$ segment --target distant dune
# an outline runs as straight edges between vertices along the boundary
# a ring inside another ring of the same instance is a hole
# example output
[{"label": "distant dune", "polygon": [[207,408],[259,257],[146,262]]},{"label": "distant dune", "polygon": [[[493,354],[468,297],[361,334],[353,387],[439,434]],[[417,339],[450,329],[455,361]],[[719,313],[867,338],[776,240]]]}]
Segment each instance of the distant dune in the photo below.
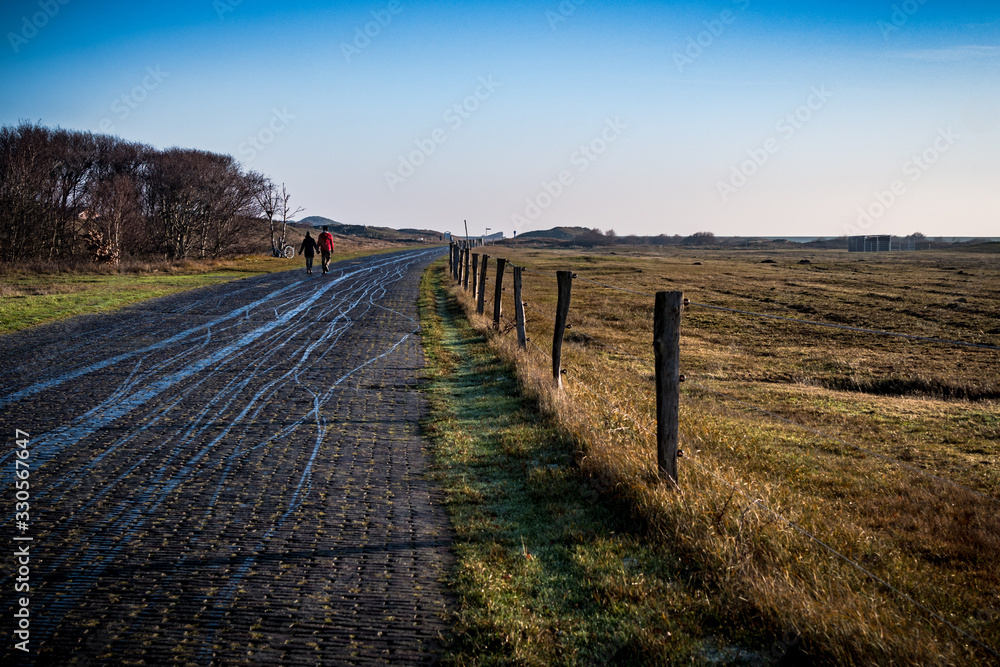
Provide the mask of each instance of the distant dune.
[{"label": "distant dune", "polygon": [[413,242],[444,242],[444,235],[438,231],[413,229],[394,229],[386,227],[380,227],[346,224],[321,216],[309,216],[291,224],[302,229],[319,227],[323,225],[329,226],[331,232],[344,237],[352,237],[363,239],[408,243]]}]

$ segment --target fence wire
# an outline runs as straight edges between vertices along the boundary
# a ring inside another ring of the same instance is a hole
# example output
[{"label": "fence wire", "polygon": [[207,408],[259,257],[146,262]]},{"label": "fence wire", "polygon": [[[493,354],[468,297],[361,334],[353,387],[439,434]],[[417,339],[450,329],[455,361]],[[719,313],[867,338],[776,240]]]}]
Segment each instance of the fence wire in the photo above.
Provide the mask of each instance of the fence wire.
[{"label": "fence wire", "polygon": [[[842,438],[828,434],[778,414],[765,408],[736,398],[695,382],[688,382],[687,385],[732,401],[798,428],[893,464],[925,477],[954,487],[972,494],[982,499],[999,504],[1000,500],[993,497],[899,460],[847,441]],[[843,329],[860,332],[908,338],[924,341],[999,350],[1000,347],[944,339],[820,322],[729,308],[689,301],[689,305],[753,316],[790,321],[797,323]],[[638,362],[652,370],[656,369],[649,360],[643,359],[575,328],[571,328],[573,332],[584,337],[621,356]],[[580,278],[574,274],[574,280],[581,280],[605,288],[640,296],[655,298],[655,294],[635,291],[584,278]],[[522,271],[553,278],[554,273],[537,271],[521,267]],[[552,318],[552,314],[546,313],[526,303],[525,307],[542,316]],[[513,268],[514,263],[506,262]]]},{"label": "fence wire", "polygon": [[[873,450],[850,442],[838,436],[834,436],[781,415],[758,405],[744,401],[733,396],[698,383],[688,381],[686,385],[726,399],[818,436],[838,443],[893,464],[917,474],[940,483],[944,483],[988,501],[1000,504],[1000,500],[946,478],[934,474]],[[594,337],[575,329],[576,335],[581,335],[624,357],[637,361],[652,370],[656,370],[653,363],[630,354]]]},{"label": "fence wire", "polygon": [[[898,337],[927,342],[1000,351],[1000,346],[964,341],[960,341],[935,337],[897,332],[825,322],[731,308],[698,302],[688,301],[685,306],[693,306],[763,318],[787,321],[805,325],[832,328],[862,333]],[[616,291],[655,299],[655,294],[637,291],[581,277],[574,274],[574,280],[585,282]]]},{"label": "fence wire", "polygon": [[[695,466],[724,485],[738,493],[752,505],[756,505],[822,549],[851,566],[881,586],[897,595],[921,611],[1000,660],[1000,653],[886,580],[771,507],[759,499],[752,499],[741,487],[728,481],[699,461],[701,457],[689,452],[681,458]],[[760,412],[780,421],[877,458],[938,482],[961,490],[987,501],[1000,504],[1000,500],[988,495],[893,458],[797,422],[767,409],[698,383],[687,381],[688,386]],[[998,346],[838,324],[743,310],[689,301],[685,305],[812,326],[817,326],[943,344],[991,350],[1000,350]],[[574,373],[566,372],[574,384],[605,404],[616,414],[623,416],[636,425],[641,433],[656,437],[648,426],[594,389]],[[626,358],[634,360],[654,370],[653,364],[575,328],[574,332]],[[655,298],[655,294],[636,291],[581,277],[574,274],[574,280],[590,283],[603,288],[639,296]],[[529,344],[551,362],[552,356],[529,338]],[[539,271],[521,267],[524,273],[553,277],[555,273]],[[544,317],[553,316],[525,303],[525,307]]]}]

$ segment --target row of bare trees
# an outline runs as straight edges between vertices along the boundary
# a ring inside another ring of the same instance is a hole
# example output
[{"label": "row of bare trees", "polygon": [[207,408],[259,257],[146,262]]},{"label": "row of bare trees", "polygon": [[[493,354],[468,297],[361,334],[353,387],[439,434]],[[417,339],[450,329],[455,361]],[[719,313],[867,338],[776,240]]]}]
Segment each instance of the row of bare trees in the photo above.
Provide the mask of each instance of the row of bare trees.
[{"label": "row of bare trees", "polygon": [[122,256],[159,256],[173,259],[217,257],[255,250],[270,236],[272,251],[283,245],[285,224],[302,209],[292,209],[286,189],[258,172],[246,171],[232,156],[191,149],[173,148],[164,150],[106,135],[43,126],[24,122],[16,126],[0,126],[0,261],[42,258],[53,259],[88,256],[96,261],[117,264]]}]

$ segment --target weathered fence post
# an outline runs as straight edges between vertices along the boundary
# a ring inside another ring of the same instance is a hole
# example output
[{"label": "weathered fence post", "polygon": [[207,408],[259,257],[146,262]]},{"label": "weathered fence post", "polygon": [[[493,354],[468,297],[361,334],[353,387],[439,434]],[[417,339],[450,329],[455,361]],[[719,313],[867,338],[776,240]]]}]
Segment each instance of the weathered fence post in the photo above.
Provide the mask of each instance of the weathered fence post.
[{"label": "weathered fence post", "polygon": [[479,253],[472,253],[472,267],[471,271],[472,283],[472,290],[474,296],[477,292],[478,266]]},{"label": "weathered fence post", "polygon": [[677,458],[678,453],[680,360],[679,339],[683,292],[656,292],[654,311],[654,341],[656,400],[658,471],[661,479],[669,478],[675,485],[678,481]]},{"label": "weathered fence post", "polygon": [[476,310],[478,315],[483,315],[485,307],[485,289],[487,270],[488,260],[489,256],[484,253],[480,272],[479,287],[477,297],[477,306]]},{"label": "weathered fence post", "polygon": [[553,376],[557,387],[561,388],[562,384],[561,373],[561,353],[564,333],[567,321],[570,302],[573,275],[571,271],[557,271],[558,297],[552,350]]},{"label": "weathered fence post", "polygon": [[450,273],[454,276],[454,243],[450,241],[449,246],[449,261],[448,268]]},{"label": "weathered fence post", "polygon": [[470,260],[471,248],[467,247],[465,250],[464,259],[464,288],[467,292],[469,288],[470,276],[469,277],[470,270]]},{"label": "weathered fence post", "polygon": [[527,338],[526,337],[526,329],[524,309],[524,304],[522,300],[522,267],[514,266],[514,290],[515,316],[518,344],[520,349],[526,349]]},{"label": "weathered fence post", "polygon": [[453,276],[456,282],[460,282],[461,278],[461,245],[456,243],[454,250],[454,269]]},{"label": "weathered fence post", "polygon": [[494,311],[493,316],[493,323],[494,329],[499,329],[502,307],[502,288],[505,269],[506,259],[502,258],[497,258],[497,273],[495,285]]}]

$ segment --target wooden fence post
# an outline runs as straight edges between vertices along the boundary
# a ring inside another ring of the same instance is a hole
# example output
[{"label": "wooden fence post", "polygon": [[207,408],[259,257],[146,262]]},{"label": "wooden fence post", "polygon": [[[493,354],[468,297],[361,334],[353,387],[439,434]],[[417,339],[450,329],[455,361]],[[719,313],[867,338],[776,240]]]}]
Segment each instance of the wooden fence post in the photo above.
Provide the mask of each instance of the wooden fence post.
[{"label": "wooden fence post", "polygon": [[654,311],[654,341],[656,400],[658,471],[661,479],[669,478],[675,485],[678,481],[677,458],[678,453],[680,360],[679,339],[683,292],[656,292]]},{"label": "wooden fence post", "polygon": [[495,287],[493,322],[494,329],[499,329],[502,307],[502,288],[505,269],[506,259],[502,258],[497,258],[497,271]]},{"label": "wooden fence post", "polygon": [[526,337],[526,327],[524,309],[524,304],[522,300],[522,267],[514,266],[514,290],[515,316],[518,344],[520,349],[526,349],[527,338]]},{"label": "wooden fence post", "polygon": [[460,282],[461,270],[461,245],[456,243],[454,250],[454,267],[453,276],[456,282]]},{"label": "wooden fence post", "polygon": [[562,388],[561,371],[561,353],[564,333],[566,326],[570,302],[573,275],[571,271],[557,271],[558,297],[552,350],[553,370],[553,377],[557,388]]},{"label": "wooden fence post", "polygon": [[449,241],[449,261],[448,268],[450,273],[454,276],[454,243]]},{"label": "wooden fence post", "polygon": [[476,310],[478,315],[483,315],[485,307],[485,289],[487,270],[488,260],[489,256],[484,253],[481,267],[480,268],[480,276],[478,293],[477,298],[477,306]]},{"label": "wooden fence post", "polygon": [[479,253],[472,253],[472,267],[471,271],[472,283],[472,290],[474,296],[477,292],[478,266]]},{"label": "wooden fence post", "polygon": [[469,274],[470,268],[470,259],[471,249],[470,247],[466,247],[464,255],[464,289],[468,292],[470,278]]}]

